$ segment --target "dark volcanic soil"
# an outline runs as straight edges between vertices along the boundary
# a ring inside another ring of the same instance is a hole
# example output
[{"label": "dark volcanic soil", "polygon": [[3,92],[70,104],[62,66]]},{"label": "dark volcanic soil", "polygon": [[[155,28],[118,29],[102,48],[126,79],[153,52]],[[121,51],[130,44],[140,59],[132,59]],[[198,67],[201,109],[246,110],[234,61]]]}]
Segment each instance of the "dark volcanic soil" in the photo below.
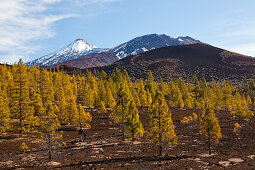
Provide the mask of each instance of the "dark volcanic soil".
[{"label": "dark volcanic soil", "polygon": [[[158,156],[158,145],[151,144],[142,138],[138,138],[133,144],[129,139],[124,142],[121,141],[121,128],[118,124],[114,126],[109,123],[108,114],[100,114],[92,111],[93,120],[92,127],[88,132],[88,140],[84,142],[78,141],[79,137],[78,132],[74,127],[68,126],[62,126],[61,130],[64,130],[62,141],[66,142],[67,146],[61,146],[53,149],[53,161],[49,165],[47,159],[46,145],[39,143],[35,140],[35,136],[23,136],[21,139],[17,134],[9,133],[0,137],[0,168],[5,169],[15,169],[19,168],[36,169],[47,169],[51,168],[62,169],[138,169],[242,169],[255,169],[255,130],[254,132],[255,121],[240,120],[243,127],[239,136],[236,136],[233,132],[233,125],[238,120],[230,119],[228,113],[222,112],[217,113],[220,123],[223,137],[218,144],[213,144],[212,149],[212,153],[209,157],[206,143],[202,139],[199,132],[198,122],[193,122],[189,124],[184,124],[179,121],[184,117],[194,112],[199,113],[194,110],[183,110],[171,109],[175,126],[175,130],[178,137],[178,145],[174,146],[165,146],[163,152],[163,156]],[[147,116],[148,111],[140,111],[140,117],[146,128]],[[20,144],[25,141],[29,148],[27,151],[21,151]]]}]

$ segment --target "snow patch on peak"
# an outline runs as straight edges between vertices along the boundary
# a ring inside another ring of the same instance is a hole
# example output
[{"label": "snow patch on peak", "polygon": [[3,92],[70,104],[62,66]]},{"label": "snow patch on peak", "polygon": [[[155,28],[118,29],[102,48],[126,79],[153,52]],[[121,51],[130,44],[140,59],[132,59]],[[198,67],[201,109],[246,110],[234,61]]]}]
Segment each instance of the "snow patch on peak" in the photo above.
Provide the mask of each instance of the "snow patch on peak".
[{"label": "snow patch on peak", "polygon": [[71,51],[76,52],[87,51],[91,50],[95,48],[97,48],[97,47],[88,43],[82,39],[77,39],[77,40],[73,42],[70,46],[71,46]]},{"label": "snow patch on peak", "polygon": [[142,49],[144,52],[149,51],[149,50],[144,47]]},{"label": "snow patch on peak", "polygon": [[184,42],[183,41],[181,38],[178,38],[178,41]]},{"label": "snow patch on peak", "polygon": [[102,49],[88,43],[82,39],[76,39],[74,42],[59,50],[50,54],[44,56],[31,62],[27,63],[28,66],[35,65],[53,66],[54,65],[65,61],[70,60],[76,59],[82,56],[94,53],[98,53],[108,50],[106,49]]}]

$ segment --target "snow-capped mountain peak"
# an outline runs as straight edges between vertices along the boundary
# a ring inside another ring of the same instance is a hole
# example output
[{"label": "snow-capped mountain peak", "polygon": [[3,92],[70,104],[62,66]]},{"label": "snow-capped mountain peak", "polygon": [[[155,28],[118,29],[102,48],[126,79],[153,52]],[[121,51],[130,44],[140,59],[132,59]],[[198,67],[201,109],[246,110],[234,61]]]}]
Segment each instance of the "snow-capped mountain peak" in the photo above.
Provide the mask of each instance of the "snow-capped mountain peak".
[{"label": "snow-capped mountain peak", "polygon": [[82,39],[78,39],[74,41],[71,45],[72,46],[71,48],[73,52],[76,52],[89,51],[95,48],[97,48],[97,47],[88,43]]},{"label": "snow-capped mountain peak", "polygon": [[109,49],[109,52],[111,52],[115,54],[119,59],[125,58],[125,57],[130,55],[134,55],[148,51],[155,49],[164,47],[168,46],[181,45],[191,44],[198,43],[203,43],[188,36],[184,37],[173,38],[164,34],[149,34],[143,36],[137,37],[127,42],[113,48]]},{"label": "snow-capped mountain peak", "polygon": [[69,60],[72,60],[88,54],[95,53],[99,53],[106,50],[106,49],[97,48],[97,47],[89,43],[82,39],[76,39],[76,40],[65,47],[60,49],[57,51],[30,62],[26,64],[29,66],[34,65],[54,66],[53,65]]}]

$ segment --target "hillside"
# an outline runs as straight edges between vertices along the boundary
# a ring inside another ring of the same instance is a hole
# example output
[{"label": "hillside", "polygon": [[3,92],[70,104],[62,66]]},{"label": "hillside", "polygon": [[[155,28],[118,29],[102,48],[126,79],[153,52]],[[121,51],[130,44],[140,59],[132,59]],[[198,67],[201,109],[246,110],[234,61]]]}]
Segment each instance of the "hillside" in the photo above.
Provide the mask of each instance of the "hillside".
[{"label": "hillside", "polygon": [[191,44],[185,45],[173,46],[165,47],[142,53],[137,55],[133,55],[120,60],[111,65],[101,68],[97,68],[100,70],[104,70],[107,72],[112,72],[116,68],[122,70],[127,70],[131,77],[136,78],[145,78],[150,69],[153,73],[155,78],[159,79],[161,76],[164,80],[175,79],[181,77],[187,80],[192,80],[193,75],[196,74],[200,78],[204,76],[208,80],[212,79],[221,80],[223,79],[236,80],[244,79],[245,77],[250,78],[255,78],[255,60],[254,58],[231,52],[218,48],[204,44]]},{"label": "hillside", "polygon": [[71,67],[83,69],[94,67],[98,67],[105,66],[109,65],[117,61],[118,61],[118,59],[114,54],[106,52],[101,52],[103,53],[97,53],[89,54],[73,60],[70,60],[63,62],[63,64],[69,67]]}]

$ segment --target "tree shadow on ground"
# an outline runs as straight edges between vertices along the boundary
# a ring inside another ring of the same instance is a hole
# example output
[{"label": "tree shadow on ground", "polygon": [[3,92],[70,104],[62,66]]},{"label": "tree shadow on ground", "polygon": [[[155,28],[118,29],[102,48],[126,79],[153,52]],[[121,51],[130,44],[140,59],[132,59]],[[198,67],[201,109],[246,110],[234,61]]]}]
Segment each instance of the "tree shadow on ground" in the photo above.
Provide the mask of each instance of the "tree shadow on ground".
[{"label": "tree shadow on ground", "polygon": [[100,165],[119,162],[121,163],[136,162],[149,162],[162,161],[179,160],[183,159],[196,158],[195,156],[189,156],[183,155],[181,156],[155,156],[151,157],[141,156],[134,157],[120,158],[107,159],[96,161],[87,161],[76,163],[72,163],[74,164],[60,166],[54,168],[63,168],[79,166],[86,165]]}]

